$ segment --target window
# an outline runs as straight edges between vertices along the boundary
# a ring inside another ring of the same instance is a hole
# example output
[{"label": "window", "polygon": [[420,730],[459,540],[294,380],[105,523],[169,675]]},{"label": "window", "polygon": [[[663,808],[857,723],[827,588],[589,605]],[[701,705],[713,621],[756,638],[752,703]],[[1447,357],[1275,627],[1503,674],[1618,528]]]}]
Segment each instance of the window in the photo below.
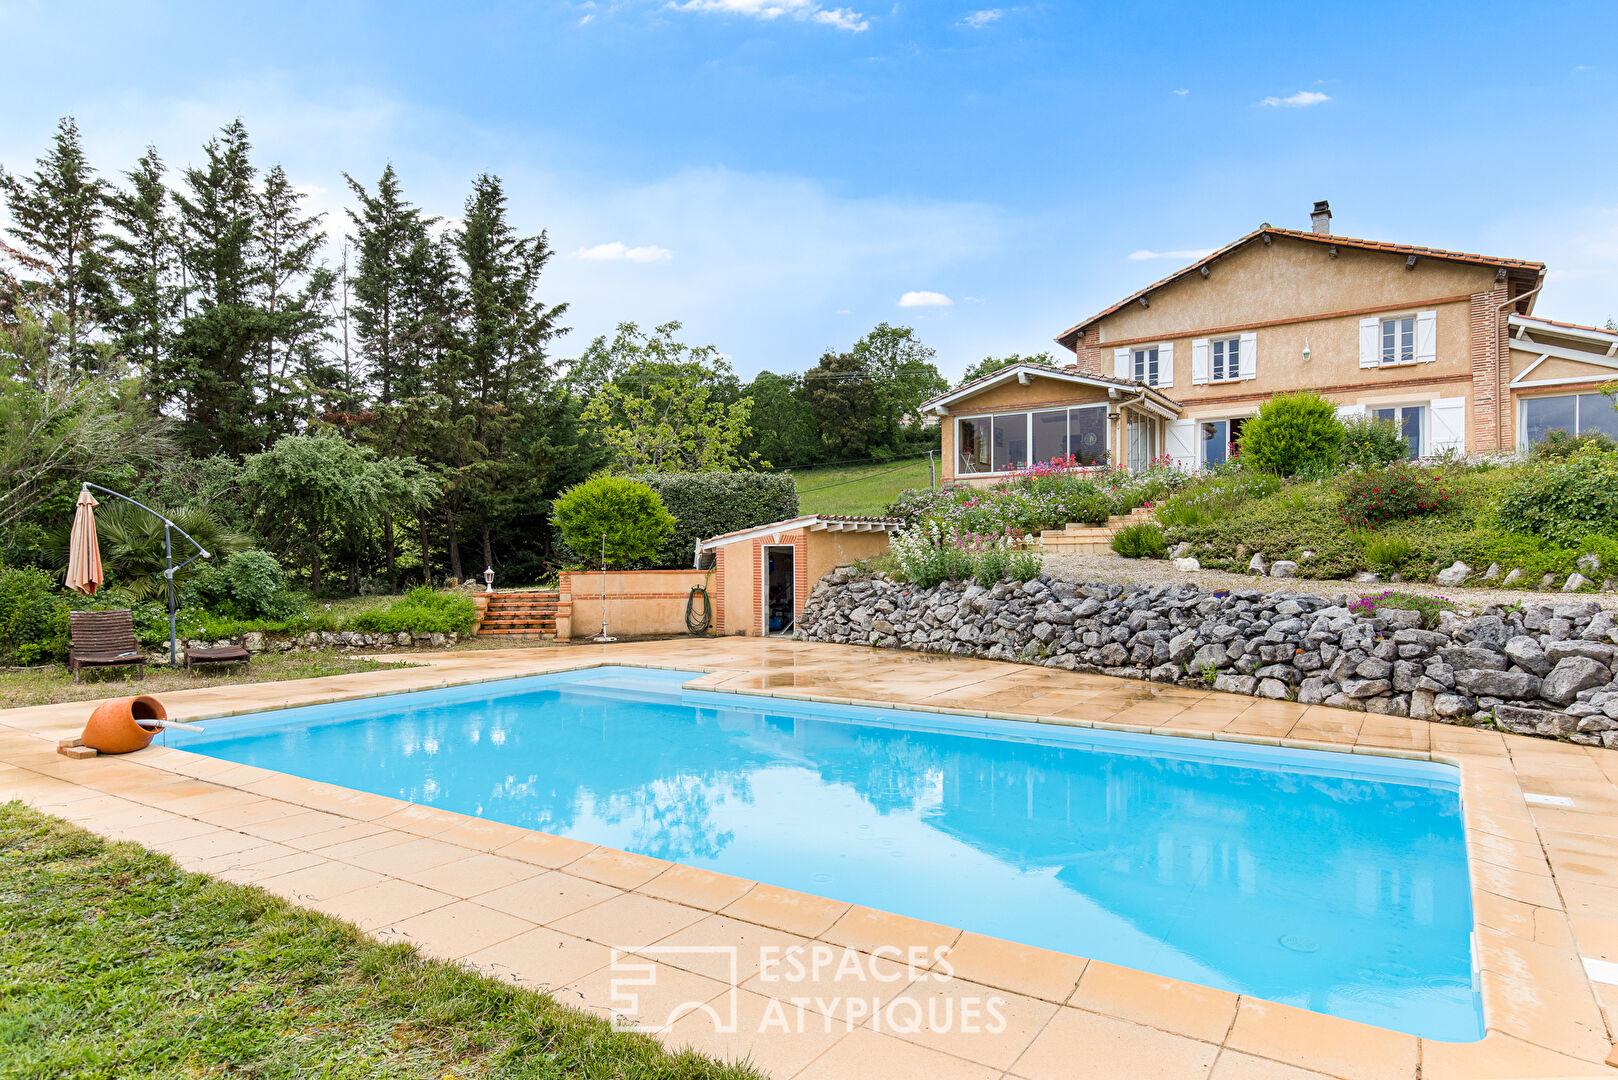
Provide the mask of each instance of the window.
[{"label": "window", "polygon": [[1134,376],[1135,381],[1144,383],[1150,386],[1157,386],[1159,382],[1159,347],[1153,346],[1134,350],[1133,354]]},{"label": "window", "polygon": [[993,416],[993,469],[998,472],[1011,471],[1028,465],[1028,438],[1029,416],[1028,412]]},{"label": "window", "polygon": [[1381,364],[1410,363],[1416,361],[1416,315],[1405,315],[1381,320]]},{"label": "window", "polygon": [[1209,344],[1211,381],[1237,380],[1241,378],[1240,336],[1222,339],[1214,339]]},{"label": "window", "polygon": [[1578,394],[1522,399],[1522,408],[1524,436],[1526,444],[1531,445],[1541,440],[1552,430],[1562,430],[1574,435],[1590,432],[1599,432],[1618,439],[1618,413],[1611,400],[1601,394]]},{"label": "window", "polygon": [[956,475],[1009,472],[1034,464],[1072,455],[1081,466],[1103,465],[1107,460],[1107,405],[1091,405],[958,418],[956,424]]},{"label": "window", "polygon": [[1420,457],[1422,453],[1424,430],[1426,422],[1426,406],[1400,406],[1371,409],[1371,414],[1375,419],[1393,422],[1407,441],[1409,457]]},{"label": "window", "polygon": [[1245,418],[1234,418],[1229,420],[1206,421],[1201,424],[1202,444],[1201,460],[1204,465],[1211,466],[1222,464],[1229,460],[1234,452],[1241,429],[1245,422]]},{"label": "window", "polygon": [[958,419],[956,446],[957,460],[956,475],[964,475],[991,471],[991,418],[985,416]]}]

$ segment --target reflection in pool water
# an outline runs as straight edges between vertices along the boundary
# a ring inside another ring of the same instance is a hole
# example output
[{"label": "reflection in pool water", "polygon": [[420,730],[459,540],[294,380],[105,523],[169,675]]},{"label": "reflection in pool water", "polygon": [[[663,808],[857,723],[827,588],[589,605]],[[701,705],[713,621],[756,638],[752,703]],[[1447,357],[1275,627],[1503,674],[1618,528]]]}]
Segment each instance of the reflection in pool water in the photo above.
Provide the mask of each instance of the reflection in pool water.
[{"label": "reflection in pool water", "polygon": [[1469,946],[1472,916],[1457,774],[1431,763],[807,703],[680,690],[693,673],[600,667],[578,672],[215,721],[207,735],[170,738],[188,750],[649,855],[1431,1037],[1467,1041],[1483,1034]]}]

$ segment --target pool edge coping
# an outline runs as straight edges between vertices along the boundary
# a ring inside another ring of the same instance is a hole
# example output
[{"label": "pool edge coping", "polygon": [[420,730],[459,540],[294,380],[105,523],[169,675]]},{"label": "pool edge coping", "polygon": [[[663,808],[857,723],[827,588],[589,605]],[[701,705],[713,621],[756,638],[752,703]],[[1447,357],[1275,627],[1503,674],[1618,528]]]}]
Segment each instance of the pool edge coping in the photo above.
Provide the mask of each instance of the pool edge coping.
[{"label": "pool edge coping", "polygon": [[[1179,729],[1171,727],[1121,723],[1104,720],[1090,721],[1059,717],[1043,717],[992,710],[955,709],[921,703],[898,701],[864,700],[821,694],[796,692],[778,687],[745,688],[729,686],[696,686],[719,675],[729,679],[755,669],[719,662],[698,661],[693,658],[676,661],[612,656],[603,648],[601,657],[563,659],[550,652],[544,659],[555,657],[560,663],[543,665],[543,669],[507,673],[458,676],[451,673],[429,685],[378,691],[352,690],[309,701],[206,710],[187,715],[187,719],[220,719],[302,707],[363,700],[399,694],[501,682],[541,675],[590,670],[604,666],[618,666],[659,670],[698,672],[683,687],[711,692],[839,705],[894,707],[913,711],[1023,722],[1044,722],[1076,727],[1191,738],[1224,738],[1235,741],[1339,753],[1348,752],[1404,759],[1428,760],[1456,767],[1460,773],[1460,786],[1469,875],[1472,888],[1474,956],[1483,997],[1485,1034],[1482,1040],[1469,1043],[1451,1043],[1414,1036],[1371,1025],[1310,1012],[1242,995],[1232,995],[1240,1000],[1263,1004],[1271,1008],[1289,1010],[1336,1023],[1345,1024],[1439,1047],[1482,1049],[1497,1035],[1506,1039],[1517,1040],[1578,1062],[1596,1061],[1575,1051],[1546,1044],[1541,1033],[1494,1026],[1503,1019],[1516,1028],[1514,1002],[1501,978],[1484,978],[1485,973],[1497,974],[1494,961],[1502,961],[1499,950],[1508,946],[1495,940],[1496,935],[1512,937],[1507,931],[1485,926],[1483,910],[1485,896],[1493,896],[1539,908],[1551,906],[1507,894],[1502,888],[1512,892],[1521,891],[1510,887],[1515,875],[1530,872],[1516,869],[1482,858],[1472,837],[1474,831],[1499,836],[1509,841],[1511,836],[1479,827],[1474,818],[1488,798],[1498,796],[1502,788],[1515,789],[1517,806],[1523,806],[1521,777],[1512,759],[1509,743],[1504,743],[1506,769],[1486,767],[1484,763],[1496,755],[1450,750],[1415,751],[1398,747],[1361,746],[1355,743],[1333,742],[1326,738],[1296,739]],[[445,815],[449,819],[445,827],[432,834],[421,833],[400,822],[388,827],[420,836],[437,835],[461,823],[490,824],[486,819],[406,802],[274,771],[257,769],[262,776],[242,777],[240,782],[212,779],[164,763],[164,758],[178,753],[188,759],[215,762],[221,760],[195,754],[178,747],[163,747],[163,752],[143,761],[133,757],[112,760],[141,765],[172,776],[177,776],[313,809],[346,815],[347,811],[335,807],[347,806],[357,810],[356,801],[387,800],[391,805],[387,812],[354,819],[375,822],[409,808],[429,816]],[[300,802],[283,794],[271,794],[253,791],[251,785],[272,779],[290,780],[309,787],[309,795],[317,796],[318,806]],[[957,941],[968,932],[956,928],[942,927],[901,915],[873,912],[894,919],[946,931]],[[14,713],[27,710],[2,710],[0,714],[0,727],[37,736],[43,741],[51,736],[25,728],[14,727],[7,722]],[[769,886],[782,893],[835,904],[844,902]],[[1050,1002],[1050,998],[1024,988],[998,987],[1005,990]],[[1146,977],[1217,993],[1227,993],[1141,972]],[[633,859],[644,858],[601,845],[591,845],[591,851],[600,850]],[[658,877],[672,867],[682,867],[687,873],[708,874],[712,872],[673,863],[663,866]],[[515,826],[502,826],[542,837],[554,835]],[[1052,955],[1082,961],[1086,964],[1103,962],[1054,952]],[[352,680],[383,673],[361,673],[338,677]],[[755,924],[791,933],[795,931],[765,922]],[[240,689],[247,690],[271,684],[243,684]],[[1557,892],[1555,910],[1566,913]],[[1547,872],[1544,876],[1554,889],[1554,872]],[[1034,947],[1008,942],[1014,948],[1029,949]],[[1497,966],[1510,967],[1512,962],[1507,958]],[[1509,774],[1509,782],[1501,783],[1501,773]],[[83,709],[92,703],[69,703]],[[1562,997],[1555,989],[1548,989],[1553,996]],[[570,866],[579,859],[574,859],[560,865]],[[639,886],[622,891],[638,892]],[[1572,954],[1575,961],[1579,959],[1576,948]],[[235,766],[239,769],[256,769],[249,766]],[[749,892],[759,884],[750,882]],[[436,670],[430,662],[425,667]]]}]

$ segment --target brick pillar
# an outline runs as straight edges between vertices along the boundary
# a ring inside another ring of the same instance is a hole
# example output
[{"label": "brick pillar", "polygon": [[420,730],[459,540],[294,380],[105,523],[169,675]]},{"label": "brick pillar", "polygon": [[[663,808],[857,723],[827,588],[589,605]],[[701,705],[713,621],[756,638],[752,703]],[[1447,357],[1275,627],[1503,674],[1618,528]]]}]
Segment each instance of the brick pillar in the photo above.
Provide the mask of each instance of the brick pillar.
[{"label": "brick pillar", "polygon": [[1508,301],[1507,285],[1502,282],[1495,289],[1470,296],[1470,355],[1472,375],[1471,427],[1466,448],[1473,453],[1509,448],[1513,442],[1514,425],[1511,415],[1507,374],[1504,369],[1509,357],[1507,316],[1501,309]]},{"label": "brick pillar", "polygon": [[713,591],[710,598],[713,610],[713,626],[716,633],[723,637],[726,633],[724,598],[725,594],[725,561],[726,547],[720,546],[713,551],[715,557],[712,581]]},{"label": "brick pillar", "polygon": [[1074,369],[1080,372],[1096,375],[1108,375],[1112,374],[1111,365],[1105,361],[1106,350],[1102,349],[1099,326],[1093,325],[1086,329],[1076,343]]}]

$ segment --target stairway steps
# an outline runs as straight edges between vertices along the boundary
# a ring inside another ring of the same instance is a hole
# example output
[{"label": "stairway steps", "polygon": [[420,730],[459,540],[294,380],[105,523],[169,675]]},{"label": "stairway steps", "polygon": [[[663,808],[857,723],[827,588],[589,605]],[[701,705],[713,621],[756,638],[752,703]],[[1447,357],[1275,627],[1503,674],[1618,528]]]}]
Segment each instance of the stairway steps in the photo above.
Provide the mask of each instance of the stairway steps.
[{"label": "stairway steps", "polygon": [[529,590],[497,594],[491,597],[486,605],[477,635],[504,636],[555,637],[557,628],[556,623],[564,607],[558,590]]}]

